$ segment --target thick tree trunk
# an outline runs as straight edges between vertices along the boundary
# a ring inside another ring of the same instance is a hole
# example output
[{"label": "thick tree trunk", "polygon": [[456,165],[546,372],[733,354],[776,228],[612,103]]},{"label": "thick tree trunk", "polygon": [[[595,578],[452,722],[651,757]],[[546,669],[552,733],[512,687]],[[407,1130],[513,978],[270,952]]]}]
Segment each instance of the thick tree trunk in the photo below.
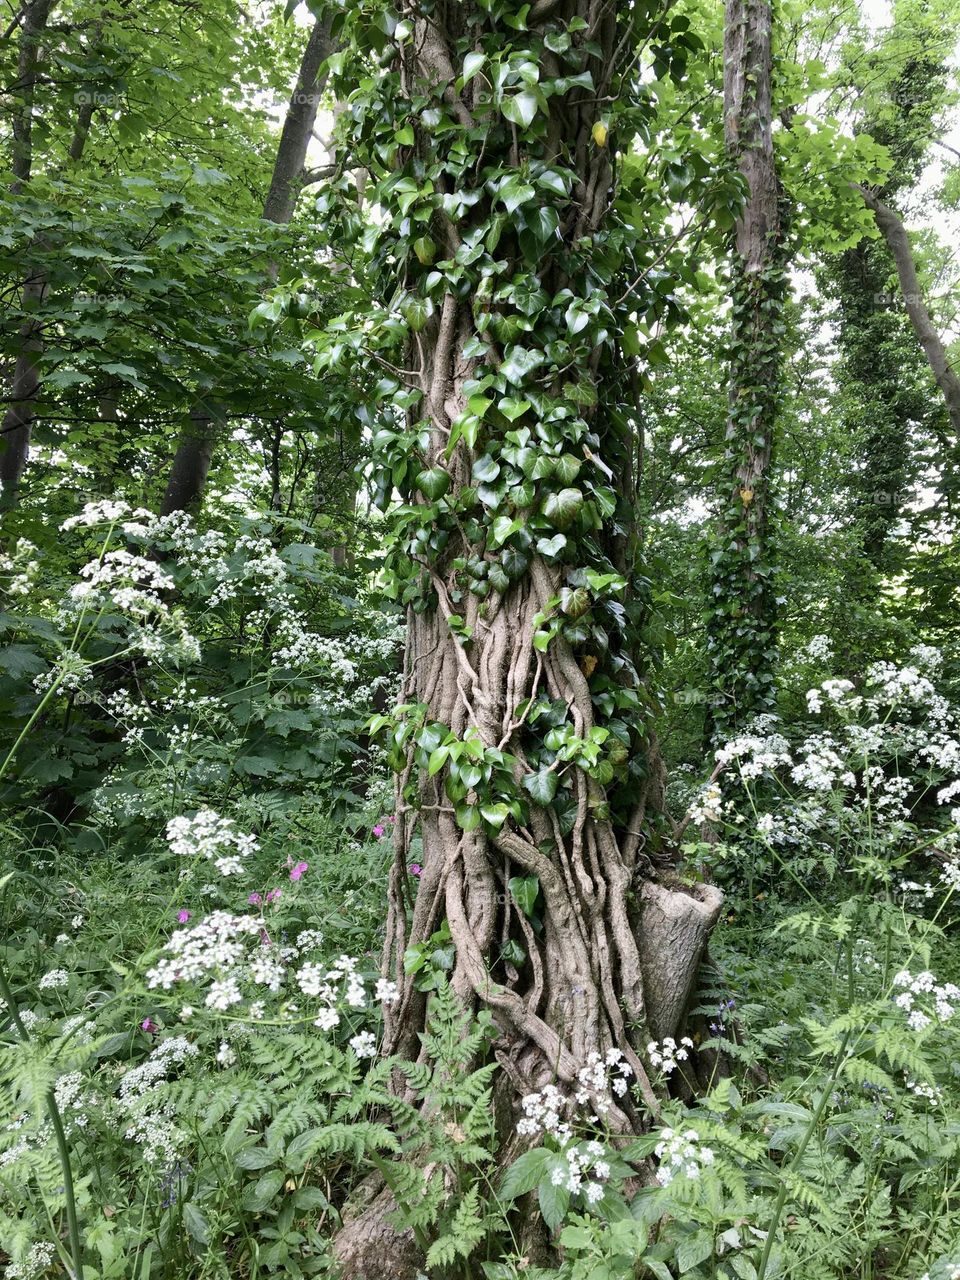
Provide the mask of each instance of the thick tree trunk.
[{"label": "thick tree trunk", "polygon": [[899,216],[867,189],[860,188],[864,201],[872,211],[876,222],[894,261],[906,310],[919,343],[945,401],[953,430],[960,438],[960,378],[953,367],[924,302],[921,288],[907,233]]},{"label": "thick tree trunk", "polygon": [[772,10],[769,0],[726,0],[724,42],[724,122],[727,153],[745,182],[746,198],[734,231],[729,411],[720,484],[724,508],[720,517],[707,630],[711,696],[708,712],[707,739],[730,732],[741,720],[769,707],[773,699],[776,613],[770,561],[770,481],[781,362],[780,328],[784,290],[782,205],[772,138]]},{"label": "thick tree trunk", "polygon": [[[320,69],[333,51],[329,18],[315,22],[304,52],[296,85],[287,109],[269,189],[262,215],[265,221],[286,225],[292,218],[303,174],[307,151],[327,77]],[[200,504],[218,439],[218,418],[200,402],[192,408],[178,440],[161,508],[162,515],[179,510],[193,510]],[[275,277],[276,269],[273,265],[270,273]]]},{"label": "thick tree trunk", "polygon": [[[615,180],[599,105],[617,99],[633,50],[628,9],[603,0],[569,0],[533,9],[567,24],[576,18],[602,52],[586,55],[593,91],[558,92],[534,128],[491,120],[482,76],[459,88],[465,43],[496,38],[482,4],[440,4],[427,20],[412,3],[404,11],[414,30],[398,55],[404,99],[442,88],[445,115],[462,127],[445,132],[418,131],[415,165],[436,173],[454,137],[471,139],[481,171],[469,225],[436,218],[428,230],[454,250],[497,215],[497,183],[553,165],[574,177],[570,195],[552,199],[557,223],[536,255],[518,239],[519,216],[494,241],[490,279],[543,290],[543,304],[521,345],[499,348],[479,279],[437,294],[434,315],[413,338],[405,367],[416,370],[421,401],[409,415],[410,430],[424,428],[406,500],[422,513],[424,541],[407,544],[421,570],[422,595],[409,610],[403,703],[419,708],[412,723],[398,711],[396,822],[383,972],[401,991],[385,1015],[385,1051],[418,1058],[428,999],[404,961],[445,925],[453,945],[451,985],[467,1009],[492,1012],[505,1090],[527,1092],[551,1080],[572,1088],[592,1055],[619,1049],[631,1066],[638,1093],[614,1106],[606,1118],[615,1130],[631,1131],[659,1108],[640,1055],[651,1033],[673,1036],[681,1025],[707,936],[720,910],[719,892],[656,881],[647,848],[662,800],[662,776],[649,728],[640,715],[621,722],[628,736],[606,773],[579,758],[567,766],[540,719],[549,707],[560,732],[582,743],[604,738],[616,717],[600,691],[617,687],[626,700],[642,694],[643,681],[631,659],[631,629],[624,624],[604,643],[560,624],[546,644],[536,638],[546,619],[585,617],[590,591],[574,598],[580,565],[631,570],[623,525],[633,518],[630,433],[613,409],[614,342],[607,328],[558,375],[542,352],[555,323],[549,300],[560,294],[559,322],[589,300],[605,302],[591,255],[608,222]],[[345,1232],[337,1247],[348,1277],[410,1276],[402,1240],[394,1254],[385,1252],[381,1203]],[[549,522],[559,498],[587,507],[611,476],[619,486],[618,519]],[[488,414],[474,444],[453,433],[477,404],[477,381],[489,375],[489,397],[510,415]],[[537,920],[510,889],[517,877],[537,883]],[[506,387],[502,370],[507,351],[534,370]],[[567,552],[551,552],[536,532],[560,527]],[[515,497],[479,496],[499,476]],[[562,424],[582,411],[586,435],[573,425],[569,444]],[[418,118],[401,107],[392,129]],[[561,449],[570,449],[560,480],[555,473]],[[491,530],[498,519],[509,526],[498,539]]]}]

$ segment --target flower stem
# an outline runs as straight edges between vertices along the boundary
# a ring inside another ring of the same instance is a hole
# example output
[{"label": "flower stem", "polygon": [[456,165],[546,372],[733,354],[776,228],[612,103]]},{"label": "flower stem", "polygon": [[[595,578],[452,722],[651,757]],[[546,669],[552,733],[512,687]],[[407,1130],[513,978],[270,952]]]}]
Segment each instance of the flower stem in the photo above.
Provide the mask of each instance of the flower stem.
[{"label": "flower stem", "polygon": [[[56,1142],[63,1178],[68,1233],[75,1280],[82,1280],[82,1245],[77,1214],[69,1147],[55,1095],[55,1091],[52,1086],[46,1096],[47,1107]],[[0,996],[5,1002],[22,1041],[29,1044],[30,1037],[22,1021],[8,981],[4,967],[0,961]]]}]

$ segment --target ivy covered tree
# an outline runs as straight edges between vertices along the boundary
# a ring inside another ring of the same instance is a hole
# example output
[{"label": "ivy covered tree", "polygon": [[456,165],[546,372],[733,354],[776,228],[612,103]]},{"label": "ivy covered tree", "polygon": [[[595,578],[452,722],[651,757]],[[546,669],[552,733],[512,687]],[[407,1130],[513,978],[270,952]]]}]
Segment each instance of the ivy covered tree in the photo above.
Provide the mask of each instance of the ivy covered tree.
[{"label": "ivy covered tree", "polygon": [[[655,106],[641,81],[644,64],[668,79],[700,45],[683,17],[591,0],[526,5],[480,0],[469,4],[403,4],[397,22],[380,14],[380,67],[349,100],[347,152],[368,171],[365,195],[382,213],[363,233],[372,253],[372,292],[390,306],[344,319],[320,352],[319,368],[337,367],[352,348],[388,371],[379,391],[385,421],[372,442],[379,504],[400,495],[387,571],[409,617],[402,706],[379,720],[397,776],[396,860],[391,877],[383,971],[402,991],[386,1025],[389,1049],[416,1056],[435,964],[450,964],[453,989],[468,1005],[492,1014],[510,1087],[523,1092],[554,1076],[573,1082],[593,1056],[622,1051],[651,1107],[657,1105],[637,1050],[645,1038],[676,1033],[721,899],[714,890],[657,874],[663,773],[653,736],[648,647],[649,585],[636,555],[631,366],[619,334],[666,311],[668,289],[644,278],[658,246],[646,243],[643,191],[630,191],[623,158],[636,139],[653,135]],[[379,1237],[366,1220],[343,1247],[359,1257]],[[635,1123],[628,1106],[610,1122],[626,1131]],[[369,27],[353,37],[362,48],[371,40]]]},{"label": "ivy covered tree", "polygon": [[784,322],[786,225],[785,204],[777,172],[773,135],[773,9],[768,0],[728,0],[725,15],[724,56],[724,130],[728,157],[742,178],[745,198],[732,235],[729,415],[716,483],[722,505],[711,558],[711,580],[707,611],[708,697],[707,740],[727,735],[751,716],[773,707],[776,650],[775,555],[771,526],[774,431],[780,391]]}]

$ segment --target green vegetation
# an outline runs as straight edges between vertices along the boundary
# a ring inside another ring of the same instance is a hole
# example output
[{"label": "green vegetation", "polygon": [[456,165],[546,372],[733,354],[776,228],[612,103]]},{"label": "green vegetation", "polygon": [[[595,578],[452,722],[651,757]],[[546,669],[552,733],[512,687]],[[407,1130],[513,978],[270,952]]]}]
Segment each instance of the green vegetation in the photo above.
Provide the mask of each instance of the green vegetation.
[{"label": "green vegetation", "polygon": [[957,218],[955,0],[895,3],[890,13],[740,0],[641,5],[610,0],[310,0],[309,4],[13,0],[1,40],[0,827],[0,1269],[12,1280],[266,1280],[960,1280],[960,670],[956,493],[960,420],[950,244]]}]

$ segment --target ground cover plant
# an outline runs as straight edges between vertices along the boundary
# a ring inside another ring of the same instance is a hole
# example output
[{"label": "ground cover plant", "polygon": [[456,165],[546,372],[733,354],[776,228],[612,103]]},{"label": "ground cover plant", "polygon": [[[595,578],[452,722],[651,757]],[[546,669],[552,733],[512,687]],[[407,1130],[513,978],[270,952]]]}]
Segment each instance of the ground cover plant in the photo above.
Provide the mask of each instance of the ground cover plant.
[{"label": "ground cover plant", "polygon": [[957,85],[955,0],[857,6],[597,0],[310,0],[308,4],[13,0],[1,35],[0,358],[0,1271],[13,1280],[258,1280],[317,1276],[352,1280],[960,1280],[960,690],[956,492],[960,398],[956,361]]}]

